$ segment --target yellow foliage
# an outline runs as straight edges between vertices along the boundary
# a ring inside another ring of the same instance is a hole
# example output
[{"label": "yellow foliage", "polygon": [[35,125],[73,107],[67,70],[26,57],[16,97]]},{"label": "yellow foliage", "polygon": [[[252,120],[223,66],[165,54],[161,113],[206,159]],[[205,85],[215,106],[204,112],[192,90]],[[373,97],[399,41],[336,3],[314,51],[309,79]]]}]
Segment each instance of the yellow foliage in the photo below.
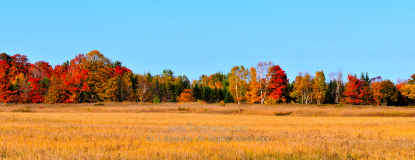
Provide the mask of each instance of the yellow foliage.
[{"label": "yellow foliage", "polygon": [[400,90],[403,93],[401,94],[409,98],[410,99],[415,100],[415,84],[406,84],[402,86]]},{"label": "yellow foliage", "polygon": [[255,104],[260,102],[261,98],[259,94],[260,85],[258,81],[257,80],[257,73],[255,68],[253,66],[250,70],[250,79],[248,88],[247,95],[246,95],[248,103]]}]

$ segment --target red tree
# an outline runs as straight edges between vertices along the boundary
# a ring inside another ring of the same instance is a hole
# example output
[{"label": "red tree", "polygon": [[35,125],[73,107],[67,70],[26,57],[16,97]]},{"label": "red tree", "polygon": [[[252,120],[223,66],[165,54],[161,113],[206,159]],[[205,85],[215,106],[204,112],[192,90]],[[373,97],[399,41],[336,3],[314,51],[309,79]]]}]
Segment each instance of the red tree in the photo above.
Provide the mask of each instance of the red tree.
[{"label": "red tree", "polygon": [[44,102],[44,98],[48,90],[48,87],[52,72],[52,67],[46,62],[41,61],[31,65],[29,72],[29,76],[28,82],[30,87],[29,96],[29,101],[32,103],[40,103]]},{"label": "red tree", "polygon": [[345,102],[351,104],[359,105],[360,104],[366,104],[371,102],[372,101],[371,99],[369,86],[366,84],[367,82],[363,80],[361,80],[354,76],[350,75],[348,77],[348,83],[346,84],[344,93],[345,97]]},{"label": "red tree", "polygon": [[88,74],[88,69],[87,69],[82,65],[82,61],[86,58],[85,57],[84,55],[80,54],[72,60],[70,62],[67,72],[62,75],[64,81],[63,82],[66,91],[69,92],[70,97],[64,101],[66,102],[64,103],[78,103],[82,100],[80,100],[80,96],[82,92],[87,92],[89,89],[87,82]]},{"label": "red tree", "polygon": [[2,95],[6,95],[4,103],[16,103],[21,102],[19,103],[27,102],[29,98],[28,96],[29,89],[27,81],[27,74],[29,70],[30,65],[26,56],[18,54],[17,54],[10,57],[6,55],[2,55],[2,60],[6,59],[5,61],[9,66],[5,72],[6,76],[5,74],[4,78],[9,81],[8,88],[8,90]]},{"label": "red tree", "polygon": [[7,61],[8,60],[2,59],[0,59],[0,102],[4,103],[8,103],[8,99],[10,92],[9,94],[10,84],[11,86],[9,78],[8,71],[10,67],[10,66]]},{"label": "red tree", "polygon": [[270,82],[268,88],[270,90],[269,97],[274,100],[278,101],[282,101],[285,102],[286,100],[287,89],[288,81],[287,76],[284,70],[283,71],[279,65],[278,65],[271,67],[269,74],[271,74],[271,77]]}]

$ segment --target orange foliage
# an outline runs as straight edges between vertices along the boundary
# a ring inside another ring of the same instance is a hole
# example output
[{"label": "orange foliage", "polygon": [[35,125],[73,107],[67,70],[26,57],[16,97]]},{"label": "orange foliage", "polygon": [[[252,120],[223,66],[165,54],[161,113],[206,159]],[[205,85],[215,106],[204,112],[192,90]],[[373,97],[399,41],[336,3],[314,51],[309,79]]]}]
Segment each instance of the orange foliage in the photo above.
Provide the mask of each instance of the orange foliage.
[{"label": "orange foliage", "polygon": [[177,101],[180,102],[193,102],[194,100],[193,96],[192,91],[191,89],[184,89],[180,95],[181,96],[177,97]]}]

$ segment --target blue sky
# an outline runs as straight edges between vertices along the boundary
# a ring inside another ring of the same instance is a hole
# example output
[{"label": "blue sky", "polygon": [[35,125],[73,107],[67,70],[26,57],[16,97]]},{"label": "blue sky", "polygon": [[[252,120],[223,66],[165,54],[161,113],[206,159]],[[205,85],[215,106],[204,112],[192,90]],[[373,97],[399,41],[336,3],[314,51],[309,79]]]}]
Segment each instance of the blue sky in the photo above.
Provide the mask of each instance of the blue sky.
[{"label": "blue sky", "polygon": [[121,0],[115,1],[85,0],[58,1],[54,0],[15,0],[0,2],[0,52],[6,52],[10,54],[21,53],[29,56],[31,61],[45,60],[54,64],[59,64],[73,57],[77,54],[97,49],[112,60],[119,60],[137,73],[149,72],[160,73],[162,69],[171,68],[178,74],[185,74],[194,79],[203,74],[210,74],[216,72],[227,72],[235,65],[253,66],[259,61],[271,61],[282,66],[292,80],[300,72],[314,73],[316,71],[354,73],[369,72],[371,76],[379,75],[390,80],[406,79],[415,72],[415,1],[411,0],[392,1],[388,0],[350,0],[346,1],[320,0],[311,1],[245,0],[211,0],[207,1],[183,0]]}]

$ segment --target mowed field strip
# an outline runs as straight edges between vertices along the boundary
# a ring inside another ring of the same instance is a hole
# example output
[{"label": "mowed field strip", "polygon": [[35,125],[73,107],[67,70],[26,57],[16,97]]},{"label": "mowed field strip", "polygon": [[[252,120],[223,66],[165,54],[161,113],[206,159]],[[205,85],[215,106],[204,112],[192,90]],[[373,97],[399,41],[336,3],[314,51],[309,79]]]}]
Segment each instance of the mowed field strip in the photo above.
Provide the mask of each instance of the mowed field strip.
[{"label": "mowed field strip", "polygon": [[[58,112],[56,108],[36,106],[30,113],[12,109],[20,106],[3,107],[3,112],[0,112],[0,159],[44,160],[69,159],[89,159],[93,160],[112,159],[236,159],[355,159],[390,159],[411,160],[415,159],[415,118],[411,116],[326,116],[304,116],[269,114],[265,111],[254,114],[243,114],[249,111],[249,107],[240,107],[239,113],[217,112],[213,113],[191,112],[193,106],[178,108],[176,112],[172,109],[180,105],[171,105],[174,107],[162,106],[152,106],[158,108],[171,108],[164,112],[158,110],[142,112],[133,112],[128,106],[112,108],[113,112],[106,111],[109,107],[77,106],[63,107],[64,112]],[[399,108],[400,113],[413,112],[410,108]],[[332,111],[349,110],[344,108],[326,107]],[[212,110],[224,110],[217,106],[210,106]],[[305,107],[297,107],[293,113],[298,112]],[[358,113],[360,109],[348,108]],[[383,113],[390,113],[387,109]],[[122,108],[128,111],[121,112]],[[134,109],[141,108],[145,106],[141,106]]]}]

